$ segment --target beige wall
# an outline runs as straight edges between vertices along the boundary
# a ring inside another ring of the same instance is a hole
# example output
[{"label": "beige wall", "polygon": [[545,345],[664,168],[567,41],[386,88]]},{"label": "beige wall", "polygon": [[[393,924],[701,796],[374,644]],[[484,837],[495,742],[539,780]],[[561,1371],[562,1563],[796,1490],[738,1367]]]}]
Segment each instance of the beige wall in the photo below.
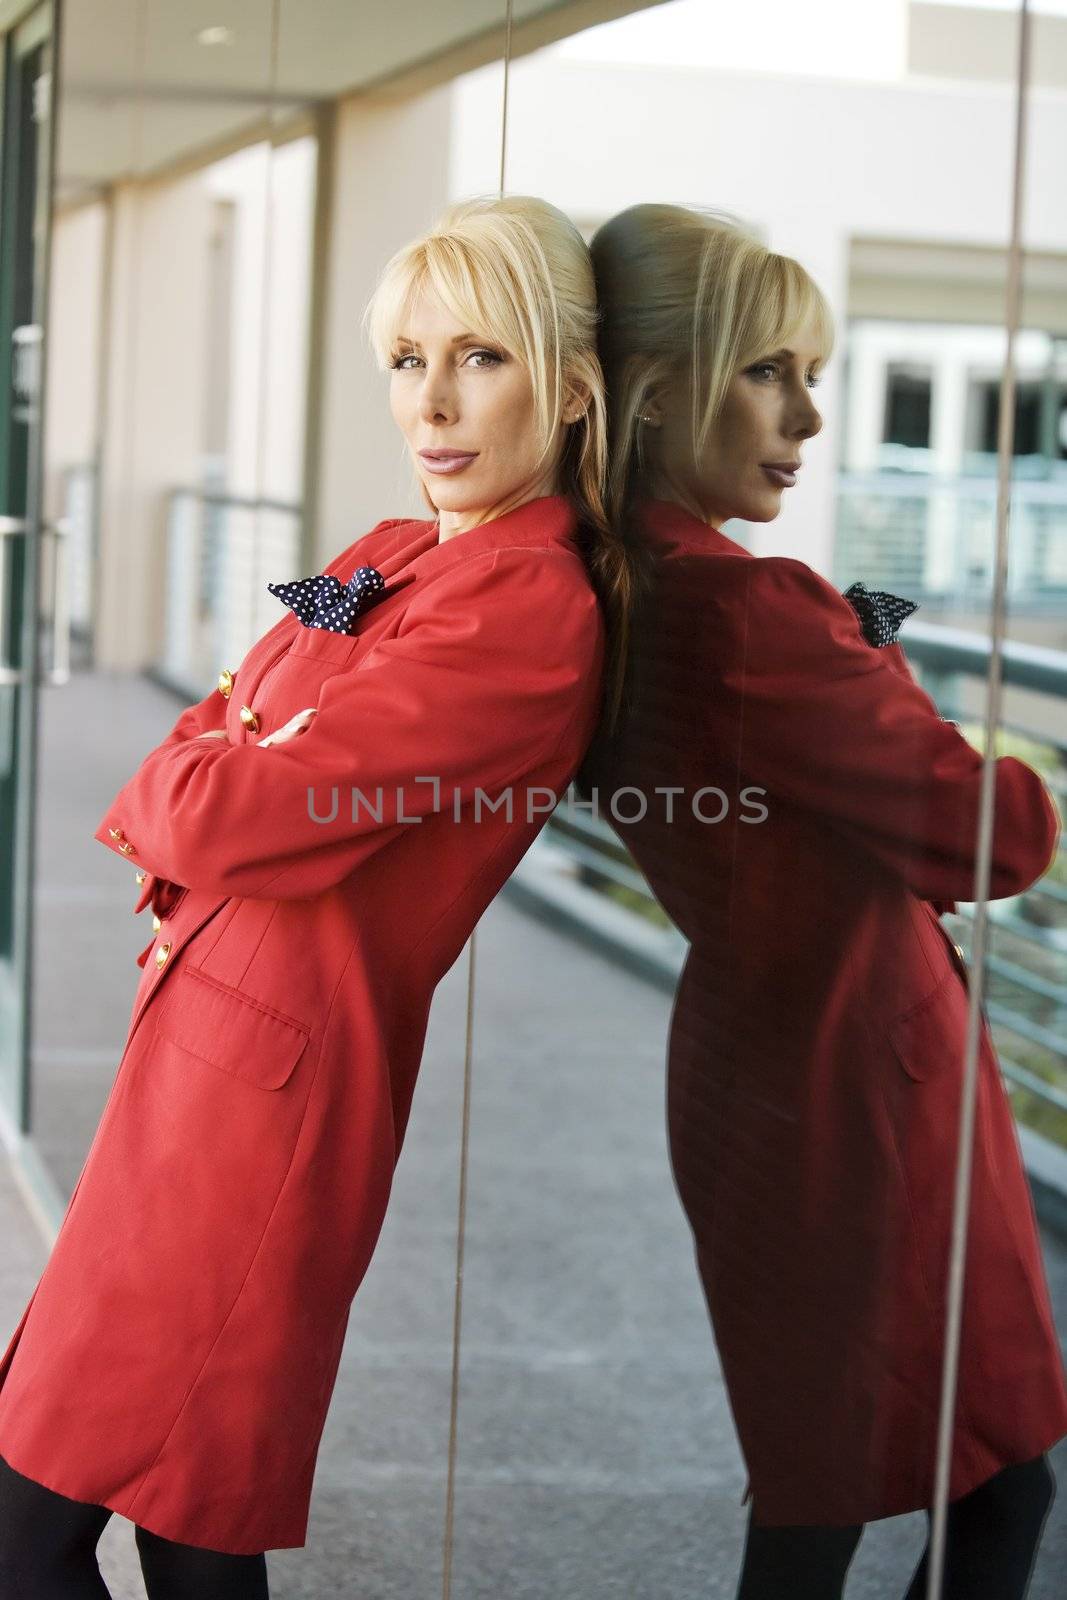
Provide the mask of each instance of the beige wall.
[{"label": "beige wall", "polygon": [[430,225],[447,200],[452,92],[446,87],[397,104],[372,106],[358,100],[342,101],[337,114],[323,308],[318,435],[316,440],[317,492],[313,558],[319,567],[379,520],[398,515],[427,515],[388,409],[387,375],[377,372],[360,322],[383,262],[403,243]]},{"label": "beige wall", "polygon": [[53,231],[46,352],[47,427],[45,441],[45,515],[49,520],[62,513],[60,472],[68,466],[88,464],[95,458],[100,435],[99,388],[101,377],[101,315],[106,277],[108,230],[108,208],[104,201],[78,208],[57,221]]},{"label": "beige wall", "polygon": [[161,185],[119,186],[113,194],[114,243],[107,347],[108,401],[102,433],[97,663],[103,668],[134,669],[155,659],[163,612],[162,594],[165,488],[194,481],[200,458],[203,420],[202,389],[205,289],[211,210],[198,175]]},{"label": "beige wall", "polygon": [[[980,9],[922,2],[910,6],[908,33],[908,71],[917,75],[1007,82],[1014,79],[1017,68],[1020,29],[1018,12]],[[1031,22],[1030,81],[1034,86],[1067,87],[1067,18],[1034,14]]]}]

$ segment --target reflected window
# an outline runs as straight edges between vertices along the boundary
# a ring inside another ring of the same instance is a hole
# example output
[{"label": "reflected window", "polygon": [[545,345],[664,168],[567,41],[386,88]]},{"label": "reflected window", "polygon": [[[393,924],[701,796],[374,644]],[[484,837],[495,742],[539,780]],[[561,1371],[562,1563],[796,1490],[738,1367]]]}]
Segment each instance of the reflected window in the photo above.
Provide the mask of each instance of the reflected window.
[{"label": "reflected window", "polygon": [[[1032,380],[1017,385],[1015,401],[1014,441],[1013,450],[1016,456],[1040,455],[1040,430],[1042,391],[1041,386]],[[977,442],[971,447],[982,453],[996,455],[999,423],[999,381],[985,380],[976,385],[974,412],[978,435]]]},{"label": "reflected window", "polygon": [[927,448],[930,443],[932,381],[929,368],[917,368],[891,363],[887,375],[885,417],[883,437],[884,443],[912,448]]}]

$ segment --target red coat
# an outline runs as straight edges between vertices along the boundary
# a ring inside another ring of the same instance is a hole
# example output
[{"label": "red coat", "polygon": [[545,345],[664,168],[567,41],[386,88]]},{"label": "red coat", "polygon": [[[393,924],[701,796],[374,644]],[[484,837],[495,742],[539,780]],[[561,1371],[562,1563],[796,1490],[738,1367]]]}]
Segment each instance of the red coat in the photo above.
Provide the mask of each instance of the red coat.
[{"label": "red coat", "polygon": [[[432,993],[572,777],[595,723],[604,653],[604,622],[573,537],[575,517],[563,497],[546,497],[439,545],[430,522],[383,522],[328,567],[344,580],[362,563],[378,567],[387,587],[349,635],[308,627],[289,611],[241,661],[228,701],[218,690],[188,710],[115,797],[94,836],[152,874],[144,896],[172,906],[144,968],[117,1077],[47,1266],[0,1366],[0,1453],[19,1471],[72,1498],[101,1504],[172,1540],[240,1554],[303,1545],[316,1456],[353,1298],[379,1236],[421,1054]],[[319,709],[307,732],[261,751],[254,742],[309,704]],[[307,798],[326,817],[333,784],[342,791],[335,821],[312,821]],[[226,722],[229,743],[194,737]],[[259,717],[258,733],[242,727],[242,703]],[[352,820],[351,787],[364,794]]]},{"label": "red coat", "polygon": [[[645,819],[616,827],[691,947],[673,1009],[669,1048],[668,1125],[673,1170],[690,1226],[759,1523],[850,1524],[932,1504],[949,1233],[968,997],[966,968],[940,923],[938,909],[972,897],[981,758],[914,680],[899,644],[868,645],[850,603],[803,562],[757,557],[676,507],[650,503],[644,523],[659,557],[655,593],[635,646],[635,708],[621,739],[592,753],[585,771],[606,817],[612,791],[631,785],[646,797]],[[1018,1139],[987,1028],[982,1027],[973,1195],[950,1497],[960,1496],[1007,1464],[1035,1457],[1067,1431],[1067,1394]],[[1008,756],[997,762],[992,896],[1017,894],[1043,873],[1057,844],[1058,816],[1037,773]],[[614,801],[619,816],[638,817],[641,797],[626,793]],[[672,824],[656,787],[679,786]]]}]

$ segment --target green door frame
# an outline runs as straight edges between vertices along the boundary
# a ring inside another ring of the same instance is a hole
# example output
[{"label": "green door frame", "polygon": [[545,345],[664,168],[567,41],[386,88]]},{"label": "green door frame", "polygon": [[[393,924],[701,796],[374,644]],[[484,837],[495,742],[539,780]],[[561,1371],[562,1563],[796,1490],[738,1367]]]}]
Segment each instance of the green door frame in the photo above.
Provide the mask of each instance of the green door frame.
[{"label": "green door frame", "polygon": [[42,0],[13,18],[2,40],[3,68],[0,84],[0,354],[8,370],[0,382],[0,729],[0,1130],[43,1218],[54,1221],[54,1188],[29,1140],[32,1090],[30,1060],[32,889],[38,713],[43,449],[42,424],[45,407],[45,333],[55,145],[55,71],[61,0]]}]

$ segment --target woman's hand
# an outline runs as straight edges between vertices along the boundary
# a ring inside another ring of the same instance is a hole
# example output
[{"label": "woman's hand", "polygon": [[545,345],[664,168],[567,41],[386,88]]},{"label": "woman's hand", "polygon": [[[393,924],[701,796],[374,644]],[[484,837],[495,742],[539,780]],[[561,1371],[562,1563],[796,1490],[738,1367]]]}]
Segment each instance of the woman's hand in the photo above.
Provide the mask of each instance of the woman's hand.
[{"label": "woman's hand", "polygon": [[281,727],[257,742],[257,748],[264,748],[272,743],[279,744],[294,738],[305,731],[318,709],[313,707],[304,709],[297,713],[285,724]]}]

